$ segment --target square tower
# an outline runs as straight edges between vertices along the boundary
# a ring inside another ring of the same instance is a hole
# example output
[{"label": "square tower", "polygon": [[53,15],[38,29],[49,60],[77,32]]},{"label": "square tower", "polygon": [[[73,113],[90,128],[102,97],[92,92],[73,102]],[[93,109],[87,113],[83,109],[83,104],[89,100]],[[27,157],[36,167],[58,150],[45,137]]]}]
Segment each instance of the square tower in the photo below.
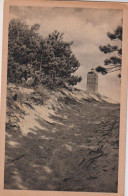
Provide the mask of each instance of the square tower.
[{"label": "square tower", "polygon": [[88,71],[87,78],[87,91],[93,93],[98,93],[98,74],[96,73],[95,72],[93,69],[89,72]]}]

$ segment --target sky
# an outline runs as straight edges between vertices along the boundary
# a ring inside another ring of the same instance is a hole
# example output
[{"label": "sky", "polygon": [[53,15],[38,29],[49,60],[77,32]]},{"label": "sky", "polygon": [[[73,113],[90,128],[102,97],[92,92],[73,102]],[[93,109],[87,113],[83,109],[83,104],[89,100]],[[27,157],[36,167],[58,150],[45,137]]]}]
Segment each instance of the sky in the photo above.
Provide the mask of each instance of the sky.
[{"label": "sky", "polygon": [[[81,89],[86,90],[87,77],[87,73],[92,69],[90,68],[95,68],[100,65],[104,65],[104,60],[109,56],[99,51],[99,46],[109,44],[107,43],[113,44],[111,40],[107,36],[107,32],[113,32],[116,28],[118,26],[122,24],[122,10],[105,9],[87,8],[73,8],[53,7],[55,8],[49,7],[24,7],[10,6],[10,20],[14,18],[19,18],[25,21],[28,25],[32,25],[36,23],[40,24],[40,28],[39,33],[45,37],[50,33],[56,30],[60,31],[60,32],[64,33],[64,41],[73,41],[72,50],[75,55],[80,62],[80,66],[76,73],[74,74],[82,76],[82,80],[76,87]],[[98,74],[98,90],[100,94],[110,97],[114,100],[119,101],[120,99],[120,84],[121,86],[120,79],[117,77],[118,73],[116,72],[103,76],[102,74]],[[116,42],[117,45],[120,45],[122,43]]]}]

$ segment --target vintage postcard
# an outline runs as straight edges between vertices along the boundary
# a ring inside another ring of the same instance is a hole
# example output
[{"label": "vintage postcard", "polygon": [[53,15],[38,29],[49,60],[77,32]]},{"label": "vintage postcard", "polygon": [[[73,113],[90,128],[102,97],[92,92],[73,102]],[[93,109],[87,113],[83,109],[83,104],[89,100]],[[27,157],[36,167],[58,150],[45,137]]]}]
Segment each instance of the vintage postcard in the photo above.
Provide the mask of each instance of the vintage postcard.
[{"label": "vintage postcard", "polygon": [[16,195],[78,195],[97,196],[104,195],[123,196],[124,190],[125,150],[126,122],[126,107],[127,71],[128,61],[127,57],[128,45],[128,12],[126,3],[71,2],[53,1],[38,1],[26,0],[20,1],[10,0],[5,0],[4,7],[4,18],[2,76],[1,134],[0,152],[2,156],[0,162],[0,191],[1,196]]}]

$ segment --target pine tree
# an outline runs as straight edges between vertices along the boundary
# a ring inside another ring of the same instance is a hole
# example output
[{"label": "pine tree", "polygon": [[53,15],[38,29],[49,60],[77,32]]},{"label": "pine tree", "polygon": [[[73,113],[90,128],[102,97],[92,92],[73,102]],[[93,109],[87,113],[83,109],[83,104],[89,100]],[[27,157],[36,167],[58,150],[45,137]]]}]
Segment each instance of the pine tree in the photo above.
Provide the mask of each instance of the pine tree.
[{"label": "pine tree", "polygon": [[41,39],[40,36],[35,32],[39,29],[39,25],[37,24],[31,27],[31,28],[23,22],[18,19],[12,19],[9,24],[8,49],[8,82],[15,82],[13,83],[21,82],[21,78],[24,77],[26,80],[29,76],[31,71],[31,67],[30,64],[31,64],[35,61],[37,53],[37,50],[38,52],[40,45],[40,41]]},{"label": "pine tree", "polygon": [[[107,35],[111,41],[116,43],[117,40],[118,42],[118,44],[116,45],[111,44],[113,45],[108,44],[104,46],[100,46],[99,48],[101,52],[103,52],[105,54],[112,54],[112,56],[104,61],[104,66],[98,66],[96,69],[97,72],[100,72],[105,75],[105,74],[117,71],[121,71],[121,66],[122,52],[122,48],[123,47],[119,46],[119,41],[121,46],[122,38],[122,27],[120,26],[118,26],[113,33],[108,32]],[[118,77],[121,77],[121,74],[119,74]]]},{"label": "pine tree", "polygon": [[57,31],[52,32],[54,33],[49,34],[47,38],[41,42],[41,46],[39,54],[41,55],[40,60],[41,58],[41,67],[42,79],[41,84],[42,82],[45,86],[46,84],[50,87],[49,88],[53,89],[57,87],[64,87],[66,84],[71,85],[75,85],[82,80],[82,78],[78,76],[73,76],[72,74],[79,68],[80,64],[78,60],[77,60],[75,56],[72,52],[71,47],[73,43],[74,42],[67,42],[63,41],[63,36],[64,34]]},{"label": "pine tree", "polygon": [[43,38],[38,32],[40,25],[36,24],[30,27],[23,22],[18,19],[13,19],[9,25],[9,31],[8,54],[8,82],[17,83],[22,83],[22,77],[25,81],[31,76],[34,80],[34,85],[38,85],[41,84],[45,85],[50,88],[53,89],[60,86],[63,87],[67,85],[65,84],[71,85],[75,85],[80,82],[82,78],[78,76],[74,76],[73,73],[79,68],[80,64],[72,52],[71,47],[74,42],[67,42],[63,41],[63,35],[65,34],[55,31],[47,36],[49,37]]}]

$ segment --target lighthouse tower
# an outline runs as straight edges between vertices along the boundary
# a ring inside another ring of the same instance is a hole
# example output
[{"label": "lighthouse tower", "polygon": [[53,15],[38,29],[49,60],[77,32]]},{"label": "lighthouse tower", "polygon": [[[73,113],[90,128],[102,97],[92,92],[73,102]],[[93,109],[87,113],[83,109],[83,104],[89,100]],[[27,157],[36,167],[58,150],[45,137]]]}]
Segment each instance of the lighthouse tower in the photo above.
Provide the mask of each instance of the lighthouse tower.
[{"label": "lighthouse tower", "polygon": [[93,93],[98,93],[98,74],[94,71],[96,70],[92,69],[90,70],[92,71],[88,72],[87,77],[87,91]]}]

